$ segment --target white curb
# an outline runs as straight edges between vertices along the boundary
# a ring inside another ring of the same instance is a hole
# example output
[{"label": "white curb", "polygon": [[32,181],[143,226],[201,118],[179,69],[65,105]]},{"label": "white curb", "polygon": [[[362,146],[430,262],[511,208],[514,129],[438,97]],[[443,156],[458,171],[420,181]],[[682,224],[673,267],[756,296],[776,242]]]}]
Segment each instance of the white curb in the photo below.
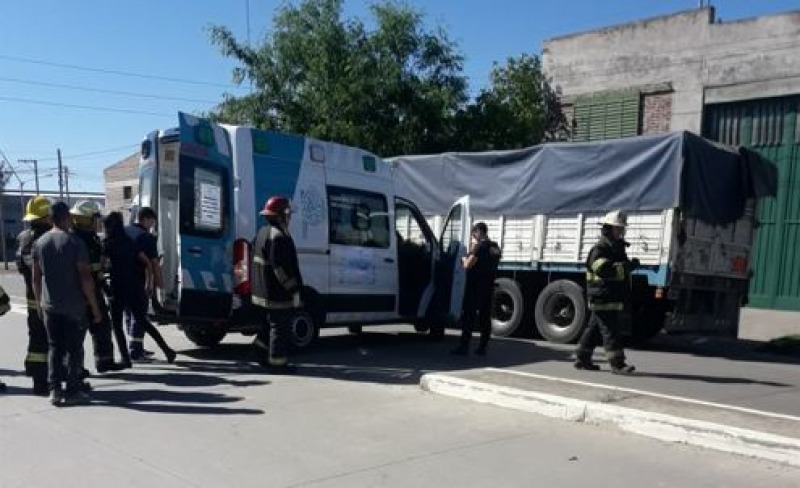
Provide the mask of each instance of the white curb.
[{"label": "white curb", "polygon": [[557,419],[603,425],[612,425],[625,431],[669,442],[683,443],[751,457],[759,458],[800,467],[800,439],[792,438],[705,421],[701,421],[598,402],[583,400],[480,382],[443,374],[431,373],[423,376],[420,383],[422,388],[433,393],[534,413]]}]

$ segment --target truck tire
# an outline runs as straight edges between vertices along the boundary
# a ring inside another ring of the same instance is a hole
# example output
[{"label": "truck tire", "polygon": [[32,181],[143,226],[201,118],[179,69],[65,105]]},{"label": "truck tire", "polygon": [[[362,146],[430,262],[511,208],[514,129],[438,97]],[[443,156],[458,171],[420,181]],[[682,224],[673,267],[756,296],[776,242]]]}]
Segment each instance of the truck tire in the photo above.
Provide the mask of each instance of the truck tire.
[{"label": "truck tire", "polygon": [[583,288],[572,280],[557,280],[547,285],[540,293],[536,301],[535,314],[535,321],[538,332],[547,340],[556,343],[568,343],[576,341],[580,336],[585,326],[587,315],[587,311]]},{"label": "truck tire", "polygon": [[651,340],[659,334],[663,328],[667,314],[667,310],[665,304],[652,302],[635,308],[633,316],[633,326],[632,335],[627,341],[629,345],[638,347],[646,345]]},{"label": "truck tire", "polygon": [[193,325],[189,326],[185,326],[183,330],[184,334],[191,342],[200,347],[211,348],[218,346],[226,334],[226,331],[212,326],[206,326]]},{"label": "truck tire", "polygon": [[492,304],[492,335],[499,337],[509,337],[517,330],[522,322],[524,314],[524,301],[522,292],[519,285],[515,280],[507,278],[500,278],[495,281]]}]

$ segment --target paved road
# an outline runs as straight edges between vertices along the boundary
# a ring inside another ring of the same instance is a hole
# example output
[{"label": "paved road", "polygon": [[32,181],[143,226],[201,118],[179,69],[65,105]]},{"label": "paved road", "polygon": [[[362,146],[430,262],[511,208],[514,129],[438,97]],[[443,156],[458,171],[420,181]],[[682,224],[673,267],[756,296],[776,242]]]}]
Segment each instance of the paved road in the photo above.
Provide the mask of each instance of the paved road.
[{"label": "paved road", "polygon": [[[196,349],[173,328],[164,328],[168,341],[182,353],[176,366],[157,361],[126,372],[92,380],[96,389],[92,406],[54,409],[43,399],[27,395],[28,380],[19,374],[25,340],[24,316],[13,312],[0,319],[0,374],[12,388],[0,401],[0,487],[44,486],[48,485],[181,487],[192,486],[348,487],[361,486],[583,486],[600,483],[627,486],[654,486],[795,487],[800,476],[800,470],[685,446],[676,446],[591,426],[557,422],[532,415],[425,394],[416,384],[422,371],[457,369],[472,364],[457,364],[445,353],[451,344],[432,344],[413,334],[372,333],[361,339],[343,335],[323,337],[319,349],[302,357],[302,377],[270,377],[241,360],[248,350],[245,339],[234,337],[216,352]],[[539,366],[564,359],[559,351],[545,353],[526,343],[527,359]],[[524,367],[524,363],[510,358],[493,364]]]}]

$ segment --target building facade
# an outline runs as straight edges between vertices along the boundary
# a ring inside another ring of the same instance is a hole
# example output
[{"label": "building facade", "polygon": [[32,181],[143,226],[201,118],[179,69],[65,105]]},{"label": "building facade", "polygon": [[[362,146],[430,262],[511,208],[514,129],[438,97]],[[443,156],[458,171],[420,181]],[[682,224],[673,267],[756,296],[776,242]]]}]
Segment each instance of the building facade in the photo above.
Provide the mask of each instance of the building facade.
[{"label": "building facade", "polygon": [[130,219],[129,210],[134,197],[138,194],[138,176],[139,154],[138,152],[104,169],[104,178],[105,192],[107,203],[107,209],[110,211],[122,211],[126,222]]},{"label": "building facade", "polygon": [[759,226],[751,266],[754,272],[750,291],[751,306],[800,311],[800,156],[800,11],[729,22],[721,22],[712,6],[547,40],[543,47],[543,65],[547,74],[563,92],[566,113],[573,127],[572,135],[574,140],[593,140],[675,130],[688,130],[724,143],[751,147],[775,162],[779,170],[779,193],[776,199],[765,199],[758,211]]}]

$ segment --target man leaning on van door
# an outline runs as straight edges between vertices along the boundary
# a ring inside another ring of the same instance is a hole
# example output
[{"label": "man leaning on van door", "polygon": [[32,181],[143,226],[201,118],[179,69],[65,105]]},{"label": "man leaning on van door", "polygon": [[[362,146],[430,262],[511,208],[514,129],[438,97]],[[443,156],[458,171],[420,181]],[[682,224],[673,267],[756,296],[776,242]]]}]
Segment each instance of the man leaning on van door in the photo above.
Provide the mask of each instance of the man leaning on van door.
[{"label": "man leaning on van door", "polygon": [[297,253],[294,242],[288,231],[291,214],[291,208],[288,198],[281,196],[274,196],[269,198],[260,214],[265,216],[266,222],[259,230],[255,240],[253,264],[253,282],[252,301],[254,305],[262,309],[262,326],[254,342],[258,356],[258,362],[272,374],[290,374],[296,372],[296,367],[288,362],[287,353],[292,316],[296,309],[301,307],[300,292],[302,285]]}]

